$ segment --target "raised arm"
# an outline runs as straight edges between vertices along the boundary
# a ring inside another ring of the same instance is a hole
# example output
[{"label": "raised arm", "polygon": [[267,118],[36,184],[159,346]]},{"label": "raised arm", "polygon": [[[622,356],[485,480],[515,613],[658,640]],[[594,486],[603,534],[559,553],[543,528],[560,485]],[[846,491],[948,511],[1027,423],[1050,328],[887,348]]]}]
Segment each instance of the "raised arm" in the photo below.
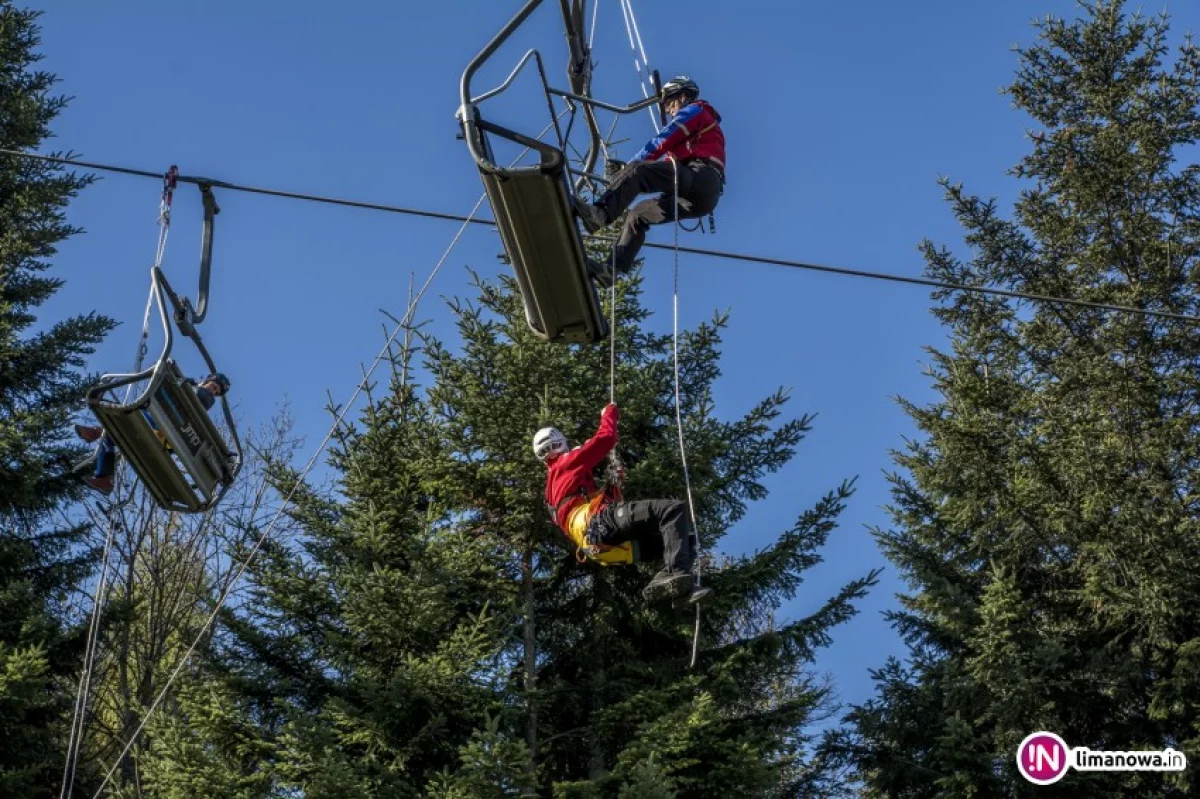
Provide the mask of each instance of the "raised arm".
[{"label": "raised arm", "polygon": [[616,444],[618,440],[618,432],[617,425],[619,417],[619,410],[616,405],[609,403],[602,412],[600,424],[596,433],[575,451],[569,454],[573,461],[572,465],[579,464],[590,470],[599,465]]}]

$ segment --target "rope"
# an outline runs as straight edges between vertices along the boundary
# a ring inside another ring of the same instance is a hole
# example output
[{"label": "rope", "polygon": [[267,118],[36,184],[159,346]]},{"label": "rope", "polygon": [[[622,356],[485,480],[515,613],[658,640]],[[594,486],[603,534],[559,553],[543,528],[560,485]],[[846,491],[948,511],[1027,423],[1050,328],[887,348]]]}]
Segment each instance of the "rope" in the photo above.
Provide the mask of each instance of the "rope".
[{"label": "rope", "polygon": [[[72,796],[74,779],[83,738],[87,701],[90,694],[90,683],[94,665],[100,617],[106,596],[110,556],[116,527],[111,511],[107,514],[108,528],[102,559],[101,573],[97,584],[84,656],[84,664],[77,691],[70,736],[59,799],[68,799]],[[120,486],[114,486],[115,493]]]},{"label": "rope", "polygon": [[615,248],[611,248],[610,253],[610,279],[611,283],[610,290],[610,331],[609,335],[610,343],[610,403],[615,404],[615,377],[616,355],[616,263]]},{"label": "rope", "polygon": [[[646,89],[646,84],[649,79],[649,66],[634,15],[631,0],[621,0],[621,8],[631,49],[633,53],[635,70],[639,78],[639,83],[644,99],[650,96]],[[654,106],[647,109],[650,116],[653,130],[659,131],[659,120],[655,117]],[[646,65],[647,74],[643,76],[642,65]]]},{"label": "rope", "polygon": [[[689,510],[692,522],[692,533],[696,542],[696,555],[694,565],[696,574],[694,591],[701,587],[701,560],[700,539],[686,452],[681,412],[678,334],[679,255],[678,238],[679,225],[674,225],[675,246],[673,304],[673,349],[674,371],[674,395],[679,446]],[[700,604],[697,602],[690,667],[694,667],[697,659],[700,622]],[[678,164],[674,156],[668,156],[673,166],[673,189],[675,218],[679,216],[678,173]]]},{"label": "rope", "polygon": [[[1024,292],[840,267],[705,248],[667,245],[647,242],[644,247],[697,255],[868,279],[888,281],[935,288],[955,292],[976,293],[1041,303],[1068,305],[1199,324],[1200,316]],[[243,185],[212,179],[180,175],[177,182],[208,185],[215,188],[349,207],[495,227],[497,223],[491,219],[477,219],[460,215]],[[0,148],[0,154],[142,177],[162,178],[158,173]],[[590,236],[596,240],[604,237]]]},{"label": "rope", "polygon": [[[333,435],[341,426],[346,415],[366,386],[378,365],[387,355],[400,331],[408,326],[422,297],[454,249],[486,198],[486,192],[480,197],[415,297],[411,301],[403,319],[396,326],[351,396],[335,419],[333,424],[301,472],[292,488],[264,531],[259,537],[220,596],[213,610],[153,701],[124,747],[106,773],[93,798],[98,799],[125,756],[136,743],[141,733],[215,620],[220,611],[278,522]],[[514,160],[514,164],[532,148],[527,148]],[[541,138],[552,127],[553,123],[536,138]]]}]

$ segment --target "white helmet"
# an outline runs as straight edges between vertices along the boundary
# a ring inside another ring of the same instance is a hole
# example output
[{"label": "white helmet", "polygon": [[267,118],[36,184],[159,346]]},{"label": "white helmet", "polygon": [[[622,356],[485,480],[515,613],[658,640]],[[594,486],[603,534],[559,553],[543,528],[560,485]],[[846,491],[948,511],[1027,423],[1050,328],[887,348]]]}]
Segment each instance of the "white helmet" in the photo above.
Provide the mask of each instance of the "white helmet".
[{"label": "white helmet", "polygon": [[569,444],[565,436],[558,429],[551,427],[547,427],[539,430],[535,435],[533,441],[533,451],[536,457],[543,462],[552,454],[561,455],[569,451]]}]

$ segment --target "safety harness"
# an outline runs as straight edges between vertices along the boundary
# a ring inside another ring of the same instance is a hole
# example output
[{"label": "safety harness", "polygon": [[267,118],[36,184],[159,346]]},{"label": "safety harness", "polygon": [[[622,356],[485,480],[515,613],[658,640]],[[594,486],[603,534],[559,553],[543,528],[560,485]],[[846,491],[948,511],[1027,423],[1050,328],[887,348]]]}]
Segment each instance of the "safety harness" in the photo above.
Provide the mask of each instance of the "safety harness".
[{"label": "safety harness", "polygon": [[[564,497],[555,505],[545,503],[553,523],[557,528],[559,512],[570,503],[583,501],[587,508],[587,522],[578,541],[571,531],[571,517],[569,514],[566,534],[576,545],[575,557],[578,563],[584,563],[589,560],[604,566],[633,564],[637,556],[634,542],[627,542],[614,546],[606,545],[591,539],[589,527],[601,503],[614,487],[615,483],[590,494],[581,486]],[[619,501],[619,496],[615,496],[613,501]]]},{"label": "safety harness", "polygon": [[[726,184],[725,166],[719,159],[712,157],[693,157],[684,159],[680,162],[684,164],[696,161],[700,161],[717,170],[721,179],[722,195]],[[689,132],[684,142],[689,152],[693,150],[695,144],[700,141],[701,137],[717,127],[720,123],[718,119],[694,133]],[[681,220],[676,223],[688,232],[703,231],[703,218],[698,219],[694,228],[687,228]],[[709,213],[707,217],[709,224],[709,232],[715,235],[715,211]],[[709,106],[714,116],[717,116],[717,111]]]}]

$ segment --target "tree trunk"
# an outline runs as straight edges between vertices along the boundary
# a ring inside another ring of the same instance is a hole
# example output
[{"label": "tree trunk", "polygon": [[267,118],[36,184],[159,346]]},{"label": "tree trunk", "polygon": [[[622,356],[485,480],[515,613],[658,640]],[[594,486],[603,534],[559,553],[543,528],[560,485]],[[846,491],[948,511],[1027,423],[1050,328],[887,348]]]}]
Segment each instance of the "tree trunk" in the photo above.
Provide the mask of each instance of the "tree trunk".
[{"label": "tree trunk", "polygon": [[527,712],[526,727],[526,740],[529,751],[529,756],[526,769],[531,785],[533,785],[538,755],[538,700],[536,694],[536,639],[533,561],[534,556],[532,544],[526,546],[522,561],[524,612],[524,686]]}]

